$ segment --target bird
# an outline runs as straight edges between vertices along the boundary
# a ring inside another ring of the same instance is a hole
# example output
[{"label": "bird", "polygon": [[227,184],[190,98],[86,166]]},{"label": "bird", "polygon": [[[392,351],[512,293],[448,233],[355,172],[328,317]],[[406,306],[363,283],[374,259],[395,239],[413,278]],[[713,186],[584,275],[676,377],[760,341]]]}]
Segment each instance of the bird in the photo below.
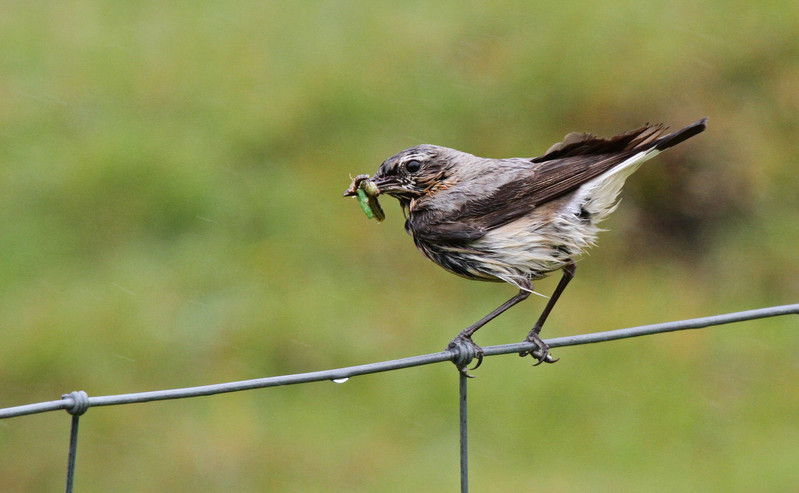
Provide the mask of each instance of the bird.
[{"label": "bird", "polygon": [[[476,322],[458,333],[448,347],[468,344],[478,359],[474,369],[482,363],[483,349],[471,339],[477,330],[533,293],[533,283],[561,269],[562,276],[541,314],[526,337],[537,349],[522,351],[519,355],[535,357],[537,364],[556,362],[539,334],[552,309],[575,274],[577,259],[596,242],[600,224],[616,209],[620,192],[627,178],[646,161],[705,130],[707,117],[670,134],[664,124],[648,124],[610,138],[601,138],[589,133],[570,133],[539,157],[495,159],[480,157],[454,149],[430,144],[421,144],[404,150],[383,161],[374,176],[358,175],[344,196],[358,196],[367,215],[373,217],[369,208],[376,209],[378,221],[383,215],[377,199],[381,194],[397,198],[405,218],[405,229],[423,255],[447,271],[471,280],[506,282],[519,289],[517,294]],[[464,366],[460,371],[469,376]]]}]

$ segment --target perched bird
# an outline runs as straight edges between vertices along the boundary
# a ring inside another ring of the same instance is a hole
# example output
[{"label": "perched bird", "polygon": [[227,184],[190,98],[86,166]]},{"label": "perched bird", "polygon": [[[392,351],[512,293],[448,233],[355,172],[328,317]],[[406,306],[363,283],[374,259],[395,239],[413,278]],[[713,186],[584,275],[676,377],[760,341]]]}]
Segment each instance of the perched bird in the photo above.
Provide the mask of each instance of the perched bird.
[{"label": "perched bird", "polygon": [[445,147],[425,144],[407,149],[385,160],[373,177],[358,175],[344,196],[359,195],[364,210],[372,217],[370,207],[379,209],[378,220],[383,217],[376,198],[384,193],[398,199],[406,217],[405,228],[423,254],[444,269],[468,279],[507,282],[520,289],[517,294],[480,320],[460,332],[450,344],[467,343],[475,349],[480,364],[483,352],[472,340],[473,334],[484,325],[514,305],[526,299],[533,290],[533,282],[561,268],[563,276],[526,339],[539,347],[530,353],[539,362],[555,362],[539,334],[551,310],[575,273],[575,260],[596,241],[599,223],[615,210],[618,195],[627,177],[645,161],[703,131],[706,126],[706,118],[675,132],[666,134],[663,125],[649,125],[606,139],[586,133],[571,133],[541,156],[532,158],[488,159]]}]

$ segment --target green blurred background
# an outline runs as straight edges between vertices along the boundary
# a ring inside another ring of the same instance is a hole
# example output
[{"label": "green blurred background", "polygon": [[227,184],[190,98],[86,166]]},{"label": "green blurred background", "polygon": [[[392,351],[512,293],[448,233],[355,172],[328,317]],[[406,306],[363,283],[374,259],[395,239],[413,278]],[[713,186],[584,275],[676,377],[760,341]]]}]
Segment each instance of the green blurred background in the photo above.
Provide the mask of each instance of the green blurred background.
[{"label": "green blurred background", "polygon": [[[352,174],[373,173],[383,158],[426,141],[491,157],[538,156],[570,130],[612,135],[652,120],[679,127],[709,115],[709,130],[652,161],[629,180],[622,204],[552,315],[543,335],[553,337],[799,302],[797,157],[799,146],[799,3],[793,0],[765,2],[488,2],[177,2],[87,0],[74,2],[3,2],[0,10],[0,407],[52,400],[74,389],[100,395],[198,385],[344,366],[439,351],[454,334],[515,293],[509,285],[468,282],[444,272],[415,251],[396,202],[385,198],[386,222],[368,221],[354,201],[340,198]],[[554,351],[560,362],[531,369],[531,361],[510,356],[487,359],[470,385],[471,486],[474,491],[794,491],[799,483],[799,341],[795,316]],[[320,383],[188,400],[91,409],[82,420],[75,491],[454,491],[458,488],[457,371],[445,364],[352,379],[345,384]],[[58,491],[64,486],[69,419],[65,412],[0,421],[0,491]],[[476,341],[485,345],[519,341],[545,304],[534,296],[480,332]],[[544,294],[553,290],[558,275],[535,286]]]}]

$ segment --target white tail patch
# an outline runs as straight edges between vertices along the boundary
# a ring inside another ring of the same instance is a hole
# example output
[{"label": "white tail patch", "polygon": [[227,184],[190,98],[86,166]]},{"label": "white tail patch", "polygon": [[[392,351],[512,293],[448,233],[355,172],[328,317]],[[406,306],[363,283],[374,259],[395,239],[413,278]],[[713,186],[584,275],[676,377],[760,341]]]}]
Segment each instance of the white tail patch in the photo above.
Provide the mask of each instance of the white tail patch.
[{"label": "white tail patch", "polygon": [[634,172],[646,161],[656,156],[661,151],[654,149],[650,149],[639,153],[581,186],[577,195],[579,202],[585,201],[582,207],[593,216],[593,223],[599,223],[615,210],[617,203],[617,198],[627,178]]}]

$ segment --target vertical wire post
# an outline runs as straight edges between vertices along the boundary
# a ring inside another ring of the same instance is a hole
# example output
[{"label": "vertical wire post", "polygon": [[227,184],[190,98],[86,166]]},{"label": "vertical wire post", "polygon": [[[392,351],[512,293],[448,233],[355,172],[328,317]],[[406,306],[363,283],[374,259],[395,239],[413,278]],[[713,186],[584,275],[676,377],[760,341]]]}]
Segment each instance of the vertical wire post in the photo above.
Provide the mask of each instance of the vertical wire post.
[{"label": "vertical wire post", "polygon": [[73,489],[75,472],[76,454],[78,435],[78,430],[80,415],[73,415],[72,419],[69,448],[68,459],[68,466],[66,480],[66,487],[65,489],[66,493],[72,493]]},{"label": "vertical wire post", "polygon": [[62,396],[62,400],[69,403],[64,407],[72,417],[71,423],[70,438],[68,457],[68,464],[65,489],[66,493],[72,493],[74,484],[76,458],[79,424],[80,416],[84,414],[89,407],[89,399],[88,394],[84,391],[75,391]]},{"label": "vertical wire post", "polygon": [[[473,343],[469,344],[463,338],[457,338],[450,343],[449,349],[452,361],[458,369],[459,375],[459,417],[460,439],[460,473],[461,493],[468,493],[468,467],[467,412],[467,380],[472,377],[467,373],[467,368],[469,364],[474,358],[476,354],[476,347]],[[482,354],[481,353],[477,366],[482,362]]]},{"label": "vertical wire post", "polygon": [[460,473],[461,493],[468,493],[468,465],[467,416],[467,384],[468,378],[465,372],[459,372],[459,397],[460,419]]}]

